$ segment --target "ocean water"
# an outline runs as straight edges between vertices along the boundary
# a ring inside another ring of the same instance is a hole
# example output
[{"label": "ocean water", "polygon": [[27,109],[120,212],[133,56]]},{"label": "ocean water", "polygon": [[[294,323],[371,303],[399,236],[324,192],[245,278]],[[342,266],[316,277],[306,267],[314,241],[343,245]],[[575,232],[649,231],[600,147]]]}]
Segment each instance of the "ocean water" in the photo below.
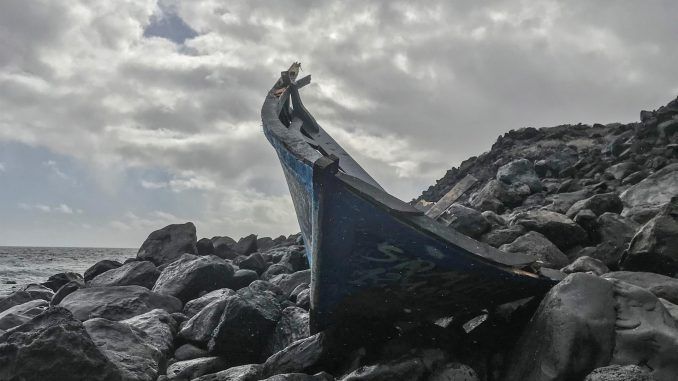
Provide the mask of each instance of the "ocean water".
[{"label": "ocean water", "polygon": [[[0,296],[9,293],[25,284],[45,282],[50,275],[62,272],[75,272],[83,274],[86,269],[97,262],[104,259],[116,260],[122,262],[129,257],[135,257],[138,249],[126,248],[85,248],[79,247],[75,248],[61,247],[16,247],[0,246]],[[17,284],[9,284],[15,282]]]}]

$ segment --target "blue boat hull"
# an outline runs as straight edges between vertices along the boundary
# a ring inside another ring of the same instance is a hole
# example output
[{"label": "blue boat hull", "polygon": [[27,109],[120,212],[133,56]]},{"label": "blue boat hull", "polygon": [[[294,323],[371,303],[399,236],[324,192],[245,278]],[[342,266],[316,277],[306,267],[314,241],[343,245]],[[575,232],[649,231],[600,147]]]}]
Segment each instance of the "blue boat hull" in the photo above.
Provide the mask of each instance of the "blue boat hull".
[{"label": "blue boat hull", "polygon": [[[300,102],[295,82],[291,82],[288,89],[278,97],[272,89],[261,110],[264,132],[277,153],[288,184],[306,247],[306,252],[312,271],[311,300],[311,325],[315,332],[348,318],[387,319],[432,319],[443,316],[470,314],[495,305],[546,292],[555,281],[519,269],[534,261],[530,257],[500,253],[495,249],[464,236],[427,217],[409,205],[391,196],[378,186],[317,124],[304,129],[304,124],[316,123]],[[289,108],[290,95],[295,108]]]}]

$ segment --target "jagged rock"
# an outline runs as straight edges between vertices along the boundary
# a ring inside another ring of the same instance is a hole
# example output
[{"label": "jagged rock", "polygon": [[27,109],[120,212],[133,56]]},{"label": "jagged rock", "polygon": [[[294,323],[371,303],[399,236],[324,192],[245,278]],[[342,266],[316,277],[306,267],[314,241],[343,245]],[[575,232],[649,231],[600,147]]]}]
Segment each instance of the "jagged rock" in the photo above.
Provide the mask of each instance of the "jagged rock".
[{"label": "jagged rock", "polygon": [[459,363],[450,363],[437,369],[426,381],[480,381],[480,379],[474,370],[467,365]]},{"label": "jagged rock", "polygon": [[213,244],[214,250],[214,254],[224,259],[234,259],[237,255],[232,248],[236,243],[232,238],[225,236],[220,237],[215,237],[211,240]]},{"label": "jagged rock", "polygon": [[297,307],[299,307],[308,311],[310,308],[310,289],[305,289],[300,292],[297,296],[295,303]]},{"label": "jagged rock", "polygon": [[49,306],[48,302],[42,299],[36,299],[11,307],[1,312],[0,313],[0,329],[7,330],[11,328],[25,323],[29,321],[34,317],[42,313]]},{"label": "jagged rock", "polygon": [[594,258],[587,256],[581,256],[572,263],[562,269],[563,272],[568,274],[572,273],[581,272],[591,272],[597,275],[601,275],[609,272],[608,267],[602,262]]},{"label": "jagged rock", "polygon": [[573,217],[573,221],[583,228],[587,232],[589,241],[597,241],[597,228],[598,230],[597,222],[597,218],[596,214],[592,211],[588,209],[582,209]]},{"label": "jagged rock", "polygon": [[42,285],[47,287],[51,289],[51,290],[55,292],[62,286],[67,283],[71,281],[81,282],[84,283],[84,279],[80,274],[72,272],[66,272],[64,273],[60,273],[50,276],[46,282],[42,283]]},{"label": "jagged rock", "polygon": [[489,222],[492,227],[504,227],[507,225],[507,221],[501,216],[494,212],[490,211],[485,211],[481,213],[487,222]]},{"label": "jagged rock", "polygon": [[593,256],[602,261],[609,267],[616,267],[624,251],[635,234],[638,229],[638,225],[633,221],[625,218],[617,214],[605,212],[596,220],[596,230],[594,236],[601,243]]},{"label": "jagged rock", "polygon": [[192,360],[179,361],[168,367],[167,372],[168,380],[188,381],[204,375],[214,373],[224,369],[228,363],[224,358],[218,357],[202,357],[204,358],[190,359]]},{"label": "jagged rock", "polygon": [[528,381],[555,380],[574,380],[581,379],[593,369],[609,364],[614,346],[614,329],[616,321],[613,284],[596,276],[583,273],[576,273],[570,275],[549,291],[542,301],[513,350],[504,379]]},{"label": "jagged rock", "polygon": [[670,201],[671,198],[675,196],[678,188],[678,163],[674,163],[669,165],[654,173],[635,185],[631,186],[625,191],[620,196],[626,208],[635,208],[639,207],[645,209],[658,208]]},{"label": "jagged rock", "polygon": [[678,305],[672,303],[664,299],[660,298],[659,299],[660,301],[669,314],[673,317],[674,320],[678,322]]},{"label": "jagged rock", "polygon": [[277,260],[277,264],[286,266],[287,268],[291,269],[291,272],[295,272],[305,270],[309,268],[308,261],[306,256],[304,247],[299,245],[288,246],[278,247],[263,253],[263,255],[271,255],[274,262]]},{"label": "jagged rock", "polygon": [[194,254],[198,253],[196,245],[197,241],[195,224],[188,222],[184,224],[173,224],[152,232],[144,242],[139,250],[137,257],[142,260],[148,260],[152,262],[157,266],[170,263],[176,260],[185,253]]},{"label": "jagged rock", "polygon": [[541,234],[537,232],[531,231],[515,240],[509,244],[502,245],[499,250],[509,253],[517,253],[531,255],[543,262],[543,266],[553,268],[561,268],[565,266],[569,263],[567,256],[545,237]]},{"label": "jagged rock", "polygon": [[181,301],[174,297],[155,293],[141,286],[112,286],[114,287],[84,288],[75,291],[68,295],[60,302],[60,306],[66,308],[72,312],[75,318],[82,321],[97,317],[113,320],[123,320],[159,308],[171,313],[180,311],[182,306]]},{"label": "jagged rock", "polygon": [[617,271],[605,274],[603,277],[609,279],[615,279],[644,288],[651,292],[657,297],[665,299],[674,304],[678,304],[678,279],[654,273],[644,272]]},{"label": "jagged rock", "polygon": [[18,291],[23,291],[28,293],[32,299],[41,299],[49,302],[52,298],[54,296],[55,292],[49,288],[39,284],[31,283],[33,284],[28,284],[20,287]]},{"label": "jagged rock", "polygon": [[208,357],[208,353],[207,350],[198,347],[192,344],[184,344],[175,350],[173,357],[178,361],[189,360],[202,357]]},{"label": "jagged rock", "polygon": [[259,274],[263,273],[267,268],[269,264],[266,262],[260,253],[253,253],[248,256],[244,257],[239,257],[234,260],[234,264],[242,269],[246,269],[255,271]]},{"label": "jagged rock", "polygon": [[192,300],[186,303],[183,310],[184,314],[189,318],[193,316],[202,310],[206,306],[216,300],[221,299],[234,294],[236,292],[234,290],[227,288],[222,288],[207,293],[202,296]]},{"label": "jagged rock", "polygon": [[162,353],[165,358],[170,358],[173,352],[174,346],[174,336],[177,331],[178,325],[171,315],[167,311],[160,309],[155,309],[146,313],[127,319],[120,321],[144,332],[148,337],[148,342]]},{"label": "jagged rock", "polygon": [[215,253],[215,249],[212,240],[208,238],[203,238],[199,240],[198,240],[196,244],[196,246],[197,254],[202,256],[207,255],[214,255]]},{"label": "jagged rock", "polygon": [[279,287],[282,291],[284,295],[289,296],[294,289],[300,284],[304,283],[311,284],[311,274],[310,270],[304,270],[289,274],[282,274],[270,279],[270,283],[274,285]]},{"label": "jagged rock", "polygon": [[491,246],[496,247],[513,242],[517,238],[525,234],[526,232],[525,228],[519,225],[515,225],[507,227],[492,230],[484,234],[480,237],[480,241],[488,244]]},{"label": "jagged rock", "polygon": [[526,159],[519,159],[510,162],[497,170],[496,179],[506,184],[519,187],[523,185],[527,185],[532,193],[542,191],[542,185],[535,171],[533,163]]},{"label": "jagged rock", "polygon": [[346,381],[372,380],[374,381],[403,379],[401,380],[423,381],[426,370],[424,363],[419,358],[411,358],[387,363],[363,366],[344,376],[339,380]]},{"label": "jagged rock", "polygon": [[259,279],[259,277],[256,271],[247,269],[238,269],[234,274],[231,283],[231,287],[236,290],[249,286],[253,282]]},{"label": "jagged rock", "polygon": [[184,254],[178,259],[167,266],[162,272],[153,287],[153,291],[161,294],[174,296],[185,302],[194,299],[202,292],[214,290],[227,287],[230,285],[234,272],[233,267],[228,263],[222,259],[216,256],[197,256],[189,254]]},{"label": "jagged rock", "polygon": [[672,276],[678,272],[678,196],[663,207],[660,213],[642,227],[630,242],[627,254],[621,259],[621,268],[625,270],[646,271]]},{"label": "jagged rock", "polygon": [[204,375],[191,381],[254,381],[261,380],[261,373],[262,365],[258,364],[250,364],[233,367],[213,374]]},{"label": "jagged rock", "polygon": [[524,226],[527,230],[539,232],[560,249],[566,250],[586,241],[587,235],[583,229],[573,221],[567,217],[561,214],[545,210],[531,210],[531,211],[519,213],[513,218],[512,223]]},{"label": "jagged rock", "polygon": [[145,381],[155,381],[158,375],[160,363],[164,361],[162,353],[151,345],[147,344],[148,338],[143,331],[126,324],[101,318],[96,318],[85,321],[83,325],[98,348],[119,370],[124,380]]},{"label": "jagged rock", "polygon": [[242,238],[237,242],[231,248],[236,255],[244,255],[246,256],[257,251],[257,236],[253,234]]},{"label": "jagged rock", "polygon": [[177,336],[189,342],[205,344],[210,340],[214,331],[219,324],[225,307],[230,299],[236,295],[230,295],[219,299],[214,300],[183,324],[181,329]]},{"label": "jagged rock", "polygon": [[0,312],[4,311],[8,309],[17,305],[25,303],[34,299],[28,292],[22,291],[16,291],[4,297],[0,297]]},{"label": "jagged rock", "polygon": [[655,381],[646,370],[636,365],[611,365],[604,367],[598,368],[591,372],[583,381]]},{"label": "jagged rock", "polygon": [[450,206],[441,217],[441,220],[449,226],[463,234],[474,238],[478,237],[490,229],[490,225],[486,219],[482,215],[482,214],[474,209],[455,203]]},{"label": "jagged rock", "polygon": [[98,275],[89,281],[88,285],[92,287],[122,286],[129,285],[136,285],[145,287],[151,289],[159,275],[159,272],[154,264],[149,261],[135,261],[107,271]]},{"label": "jagged rock", "polygon": [[267,378],[261,381],[333,381],[336,379],[329,374],[325,372],[321,372],[314,375],[309,375],[302,373],[291,373],[275,375],[271,377]]},{"label": "jagged rock", "polygon": [[84,273],[84,279],[86,283],[98,275],[112,269],[122,266],[122,263],[112,260],[103,260],[96,263],[87,269]]},{"label": "jagged rock", "polygon": [[546,201],[551,203],[545,207],[544,209],[563,214],[567,212],[574,204],[591,196],[591,191],[587,189],[584,189],[577,191],[560,193],[552,195],[549,195],[546,199]]},{"label": "jagged rock", "polygon": [[586,199],[578,201],[571,206],[566,213],[569,218],[573,218],[580,211],[586,209],[590,209],[597,217],[604,213],[609,212],[618,214],[622,212],[623,208],[623,204],[617,193],[605,193],[603,194],[598,194]]},{"label": "jagged rock", "polygon": [[[617,180],[621,180],[630,174],[635,172],[640,169],[636,163],[632,162],[623,162],[611,166],[606,169],[605,173],[610,175],[612,177]],[[618,211],[614,213],[619,213]]]},{"label": "jagged rock", "polygon": [[59,304],[66,296],[75,291],[81,288],[87,287],[83,283],[76,281],[71,281],[60,287],[57,291],[53,296],[50,302],[50,305],[54,306]]},{"label": "jagged rock", "polygon": [[283,310],[280,319],[277,324],[273,333],[270,338],[266,351],[267,355],[271,355],[285,348],[294,342],[310,336],[309,313],[303,309],[298,307],[288,307]]},{"label": "jagged rock", "polygon": [[212,337],[208,345],[209,353],[219,353],[224,355],[234,364],[244,364],[254,362],[260,359],[260,354],[264,348],[269,335],[273,332],[281,315],[281,307],[273,294],[266,292],[256,292],[249,288],[244,288],[225,300],[224,309],[217,327],[213,330]]},{"label": "jagged rock", "polygon": [[266,378],[277,374],[292,373],[305,373],[315,368],[328,354],[330,350],[329,340],[323,331],[312,336],[295,342],[284,349],[274,354],[267,359],[263,365],[262,374]]},{"label": "jagged rock", "polygon": [[281,274],[290,274],[294,272],[290,269],[288,265],[275,263],[270,266],[263,274],[262,273],[260,279],[267,281]]},{"label": "jagged rock", "polygon": [[0,336],[0,379],[10,381],[40,381],[44,380],[79,381],[101,380],[106,381],[123,381],[120,372],[99,350],[85,330],[81,322],[75,320],[67,310],[59,307],[53,307],[24,324]]},{"label": "jagged rock", "polygon": [[470,205],[480,211],[492,211],[498,213],[502,213],[506,207],[498,197],[504,197],[505,192],[500,182],[496,180],[491,180],[477,192],[470,196]]}]

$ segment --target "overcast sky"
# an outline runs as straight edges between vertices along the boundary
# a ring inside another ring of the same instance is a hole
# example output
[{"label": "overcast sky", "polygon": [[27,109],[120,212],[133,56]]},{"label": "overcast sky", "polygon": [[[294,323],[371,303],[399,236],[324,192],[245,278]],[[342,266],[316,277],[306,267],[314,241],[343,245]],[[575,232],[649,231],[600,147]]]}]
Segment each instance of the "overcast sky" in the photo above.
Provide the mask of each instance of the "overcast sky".
[{"label": "overcast sky", "polygon": [[526,1],[258,1],[254,0],[130,1],[91,0],[51,1],[2,0],[0,8],[0,245],[33,245],[138,247],[151,231],[170,223],[194,221],[200,236],[229,235],[235,238],[254,232],[263,235],[291,234],[299,230],[279,163],[262,132],[259,111],[266,93],[281,71],[298,59],[305,74],[313,74],[313,83],[302,91],[307,106],[320,122],[389,192],[409,201],[463,159],[486,151],[500,134],[516,127],[637,120],[639,109],[654,109],[678,95],[678,2],[614,0]]}]

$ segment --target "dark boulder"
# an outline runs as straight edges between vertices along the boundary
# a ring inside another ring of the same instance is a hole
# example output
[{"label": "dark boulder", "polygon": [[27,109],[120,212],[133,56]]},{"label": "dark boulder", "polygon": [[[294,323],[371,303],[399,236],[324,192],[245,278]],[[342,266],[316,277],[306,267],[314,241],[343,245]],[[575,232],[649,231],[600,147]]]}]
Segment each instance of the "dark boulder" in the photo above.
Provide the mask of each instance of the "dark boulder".
[{"label": "dark boulder", "polygon": [[23,291],[28,293],[32,299],[41,299],[47,301],[51,300],[55,293],[54,291],[49,288],[39,284],[31,283],[33,284],[28,284],[20,287],[18,291]]},{"label": "dark boulder", "polygon": [[64,308],[54,307],[11,331],[3,334],[0,339],[0,379],[10,381],[41,381],[45,380],[78,381],[100,380],[105,381],[122,381],[122,377],[116,366],[100,351],[84,328],[81,322],[77,320]]},{"label": "dark boulder", "polygon": [[168,380],[175,380],[180,381],[189,380],[193,380],[201,376],[214,373],[224,369],[227,365],[226,359],[219,357],[205,357],[188,360],[180,361],[174,363],[168,367],[167,372]]},{"label": "dark boulder", "polygon": [[270,283],[274,285],[279,287],[282,291],[284,295],[289,296],[294,289],[301,284],[304,283],[311,284],[311,274],[310,270],[304,270],[289,274],[282,274],[270,279]]},{"label": "dark boulder", "polygon": [[676,195],[676,189],[678,189],[678,163],[674,163],[669,165],[654,173],[635,185],[631,186],[625,191],[620,196],[626,208],[638,208],[647,209],[658,208],[670,201],[670,199]]},{"label": "dark boulder", "polygon": [[470,367],[464,364],[453,362],[440,367],[434,371],[434,372],[426,381],[480,381],[480,379],[476,372]]},{"label": "dark boulder", "polygon": [[174,349],[174,337],[177,331],[178,324],[175,320],[167,311],[161,309],[157,309],[120,321],[144,332],[147,336],[147,343],[159,350],[163,354],[163,358],[170,358]]},{"label": "dark boulder", "polygon": [[197,254],[202,256],[207,255],[214,255],[215,253],[215,249],[212,240],[208,238],[203,238],[199,240],[198,240],[196,244]]},{"label": "dark boulder", "polygon": [[[615,179],[620,181],[629,175],[639,170],[640,168],[636,163],[632,162],[623,162],[611,166],[606,169],[604,173]],[[618,211],[614,213],[619,213]]]},{"label": "dark boulder", "polygon": [[569,218],[561,214],[545,210],[533,210],[516,214],[512,220],[513,224],[524,226],[527,230],[539,232],[560,249],[565,250],[587,241],[587,233],[577,224]]},{"label": "dark boulder", "polygon": [[272,334],[281,315],[280,305],[273,294],[266,292],[257,292],[246,288],[240,290],[234,295],[226,299],[223,312],[217,326],[214,330],[208,347],[210,352],[222,354],[235,364],[245,364],[259,361],[269,335]]},{"label": "dark boulder", "polygon": [[477,238],[490,229],[490,223],[484,218],[482,214],[474,209],[466,207],[460,204],[455,203],[450,206],[440,218],[440,220],[450,227],[465,235],[469,236],[473,238]]},{"label": "dark boulder", "polygon": [[122,266],[120,262],[112,260],[103,260],[96,263],[87,269],[84,273],[83,279],[87,282],[89,281],[98,275],[109,270]]},{"label": "dark boulder", "polygon": [[198,347],[192,344],[184,344],[175,350],[173,358],[174,357],[177,361],[181,361],[188,360],[203,357],[208,357],[208,353],[207,350]]},{"label": "dark boulder", "polygon": [[539,178],[536,173],[532,162],[526,159],[519,159],[510,162],[497,170],[497,174],[496,176],[497,180],[509,185],[517,187],[527,185],[532,193],[542,191],[542,185]]},{"label": "dark boulder", "polygon": [[310,375],[302,373],[294,373],[280,374],[272,376],[261,381],[333,381],[336,379],[329,374],[325,372],[321,372],[314,375]]},{"label": "dark boulder", "polygon": [[591,372],[583,381],[655,381],[646,370],[636,365],[612,365],[604,367],[598,368]]},{"label": "dark boulder", "polygon": [[256,271],[247,269],[239,269],[234,273],[233,278],[231,282],[231,287],[236,290],[249,286],[253,282],[259,279],[259,276]]},{"label": "dark boulder", "polygon": [[572,263],[562,269],[563,272],[568,274],[572,273],[581,272],[590,272],[596,275],[601,275],[609,272],[608,267],[602,262],[594,258],[587,256],[581,256]]},{"label": "dark boulder", "polygon": [[294,272],[288,265],[275,263],[268,267],[268,268],[265,272],[261,274],[261,279],[267,281],[281,274],[290,274]]},{"label": "dark boulder", "polygon": [[[503,213],[506,207],[499,197],[505,198],[505,192],[504,188],[500,182],[496,180],[491,180],[483,186],[480,190],[472,194],[469,199],[469,204],[475,209],[481,211],[492,211],[498,213]],[[522,202],[522,198],[518,201]]]},{"label": "dark boulder", "polygon": [[152,262],[157,266],[170,263],[176,260],[185,253],[196,254],[197,250],[196,244],[197,242],[195,225],[190,222],[183,224],[173,224],[152,232],[144,242],[138,252],[137,257],[142,260],[148,260]]},{"label": "dark boulder", "polygon": [[246,256],[257,251],[258,250],[257,245],[257,237],[254,233],[238,240],[238,242],[234,244],[231,248],[236,255],[244,255]]},{"label": "dark boulder", "polygon": [[258,364],[250,364],[233,367],[213,374],[208,374],[197,378],[191,381],[257,381],[262,379],[261,372],[262,365]]},{"label": "dark boulder", "polygon": [[67,272],[63,273],[60,273],[50,276],[47,281],[41,284],[55,292],[62,286],[67,283],[71,281],[81,282],[84,283],[84,279],[80,274],[72,272]]},{"label": "dark boulder", "polygon": [[67,283],[60,288],[58,290],[54,295],[50,301],[50,305],[54,306],[59,304],[63,299],[71,293],[81,288],[87,287],[83,283],[75,281],[72,281]]},{"label": "dark boulder", "polygon": [[42,299],[35,299],[30,301],[17,305],[0,312],[0,329],[6,330],[25,323],[29,321],[34,317],[44,312],[50,303]]},{"label": "dark boulder", "polygon": [[596,221],[596,227],[593,235],[596,240],[601,243],[593,256],[603,262],[609,267],[617,267],[620,258],[628,246],[628,244],[637,232],[639,226],[633,221],[613,213],[603,213]]},{"label": "dark boulder", "polygon": [[618,214],[622,212],[623,208],[623,204],[617,193],[605,193],[603,194],[598,194],[586,199],[578,201],[571,206],[567,211],[566,214],[569,218],[573,218],[580,211],[586,209],[590,209],[597,217],[604,213],[609,212]]},{"label": "dark boulder", "polygon": [[219,324],[225,307],[231,298],[235,298],[234,294],[220,299],[216,299],[203,308],[182,325],[182,327],[178,334],[178,337],[189,342],[201,345],[206,345],[211,338],[214,331]]},{"label": "dark boulder", "polygon": [[235,291],[231,289],[227,288],[222,288],[207,293],[201,296],[186,303],[183,310],[184,314],[189,318],[193,316],[199,312],[205,307],[209,304],[216,300],[222,299],[235,293]]},{"label": "dark boulder", "polygon": [[155,283],[160,273],[154,264],[149,261],[135,261],[107,271],[98,275],[88,282],[88,286],[93,287],[121,286],[132,285],[136,285],[151,289]]},{"label": "dark boulder", "polygon": [[189,301],[197,297],[203,292],[207,292],[223,288],[229,287],[234,273],[233,267],[226,261],[216,256],[197,256],[189,254],[184,254],[177,260],[167,266],[161,273],[153,287],[153,291],[161,294],[174,296],[178,298],[183,302]]},{"label": "dark boulder", "polygon": [[0,297],[0,312],[1,312],[17,305],[25,303],[34,299],[28,292],[22,291],[16,291],[6,296]]},{"label": "dark boulder", "polygon": [[238,255],[232,248],[236,243],[233,239],[227,236],[213,237],[212,241],[214,249],[214,254],[221,258],[226,259],[234,259]]},{"label": "dark boulder", "polygon": [[84,288],[76,290],[64,298],[59,305],[71,311],[76,319],[83,321],[93,318],[99,317],[111,320],[121,320],[130,318],[150,311],[159,308],[171,313],[180,311],[182,307],[181,301],[173,296],[163,295],[152,292],[142,286],[114,286],[108,287]]},{"label": "dark boulder", "polygon": [[369,381],[394,380],[398,379],[416,381],[425,381],[426,367],[420,358],[409,358],[371,365],[362,366],[350,373],[342,377],[340,381]]},{"label": "dark boulder", "polygon": [[233,263],[237,266],[242,269],[246,269],[255,271],[259,274],[263,273],[267,269],[269,265],[260,253],[256,252],[258,253],[253,253],[247,256],[240,256],[234,259]]},{"label": "dark boulder", "polygon": [[310,308],[310,289],[306,289],[304,290],[303,290],[297,295],[295,303],[296,305],[297,306],[308,311]]},{"label": "dark boulder", "polygon": [[646,289],[659,298],[665,299],[674,304],[678,304],[678,279],[654,273],[644,272],[618,271],[605,274],[603,277],[607,279],[616,279]]},{"label": "dark boulder", "polygon": [[516,239],[526,233],[526,229],[519,225],[514,225],[507,227],[503,227],[492,230],[482,235],[479,240],[490,245],[491,246],[496,247],[513,242]]},{"label": "dark boulder", "polygon": [[310,336],[309,313],[303,309],[298,307],[287,307],[282,312],[281,317],[276,326],[274,331],[269,340],[266,351],[267,355],[271,355],[285,348],[294,342]]},{"label": "dark boulder", "polygon": [[551,268],[561,268],[565,266],[569,263],[567,256],[552,243],[543,235],[537,232],[531,231],[509,244],[502,245],[498,250],[508,253],[515,253],[531,255],[543,263],[543,266]]},{"label": "dark boulder", "polygon": [[324,331],[304,339],[299,340],[282,350],[272,355],[264,362],[262,371],[263,377],[269,377],[277,374],[292,373],[305,373],[312,372],[330,356],[331,348],[330,341]]}]

